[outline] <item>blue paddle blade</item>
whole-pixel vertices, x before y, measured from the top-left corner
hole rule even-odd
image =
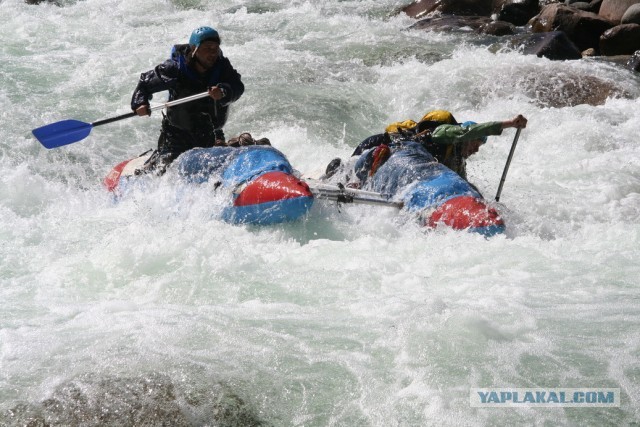
[[[66,120],[54,123],[32,130],[33,134],[43,146],[49,149],[59,147],[79,141],[87,137],[90,133],[93,126],[92,124],[83,122],[76,120]]]

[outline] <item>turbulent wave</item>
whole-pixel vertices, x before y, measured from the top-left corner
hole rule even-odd
[[[100,411],[120,406],[120,392],[132,393],[155,409],[188,411],[188,394],[214,390],[191,404],[207,409],[185,422],[200,426],[227,410],[267,425],[484,425],[501,424],[622,425],[637,419],[640,312],[638,308],[640,181],[638,77],[616,65],[596,62],[554,62],[509,51],[492,52],[490,39],[406,30],[414,21],[395,13],[399,1],[142,1],[89,0],[29,5],[21,0],[0,1],[1,69],[0,216],[0,420],[17,425],[26,419],[99,420]],[[248,91],[234,107],[225,130],[228,137],[247,131],[256,137],[267,137],[302,173],[317,173],[334,157],[346,157],[363,138],[398,120],[418,119],[431,108],[450,109],[458,120],[505,120],[521,112],[530,120],[518,143],[501,198],[509,232],[493,239],[450,231],[428,232],[393,210],[318,204],[304,221],[275,227],[239,227],[216,221],[209,213],[220,201],[203,190],[176,194],[169,177],[123,203],[114,203],[101,186],[102,177],[117,163],[156,146],[161,115],[131,119],[94,129],[87,140],[48,151],[29,135],[34,127],[68,118],[91,121],[125,113],[138,76],[165,58],[173,44],[186,41],[191,30],[206,23],[220,30],[223,51],[242,75]],[[469,389],[491,387],[605,387],[622,389],[620,408],[490,409],[470,407]],[[468,176],[489,199],[495,193],[514,134],[512,130],[492,139],[469,161]],[[174,393],[174,400],[143,391],[148,378],[158,382],[158,394]],[[216,390],[230,397],[230,406],[216,406]],[[592,84],[607,89],[589,104]]]

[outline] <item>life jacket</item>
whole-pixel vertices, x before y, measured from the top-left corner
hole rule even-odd
[[[191,132],[206,134],[222,127],[226,123],[228,109],[215,100],[207,97],[167,109],[167,119],[172,126]],[[189,66],[187,62],[187,56],[190,51],[190,45],[177,45],[172,48],[171,59],[178,65],[179,71],[175,87],[169,90],[169,100],[179,99],[207,91],[209,87],[217,85],[220,81],[224,65],[224,59],[221,54],[212,69],[202,76]]]
[[[445,124],[451,124],[447,121],[422,120],[415,126],[416,140],[422,144],[427,150],[431,154],[441,163],[445,164],[449,163],[451,158],[455,156],[457,150],[454,145],[444,145],[435,143],[432,138],[433,131],[439,126]]]
[[[401,133],[414,130],[413,129],[419,124],[414,121],[410,119],[406,120],[392,123],[385,128],[385,132],[390,134]]]

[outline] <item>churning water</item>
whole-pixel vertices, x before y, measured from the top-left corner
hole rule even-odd
[[[413,20],[393,13],[403,0],[297,1],[273,0],[82,0],[34,6],[19,0],[0,0],[0,130],[0,424],[18,425],[42,418],[59,425],[112,425],[154,423],[205,425],[405,426],[432,425],[628,425],[638,421],[640,409],[640,79],[617,65],[598,61],[553,62],[501,48],[500,41],[467,34],[439,34],[408,30]],[[491,239],[452,230],[427,231],[390,209],[317,204],[303,222],[269,227],[232,226],[210,217],[220,203],[205,187],[179,191],[168,175],[149,188],[115,204],[100,184],[111,166],[155,146],[161,117],[135,118],[95,128],[85,141],[46,151],[30,134],[32,128],[69,118],[90,122],[126,112],[139,75],[167,57],[173,44],[186,42],[191,31],[204,24],[220,30],[224,52],[241,74],[248,90],[233,107],[226,129],[227,138],[247,130],[257,137],[268,137],[302,173],[320,170],[334,157],[349,155],[358,142],[393,121],[419,117],[435,107],[451,110],[458,120],[505,120],[522,112],[530,122],[521,135],[500,201],[509,233]],[[477,408],[470,405],[471,388],[620,388],[620,408]],[[469,161],[469,177],[489,199],[494,196],[514,134],[512,129],[492,139]],[[611,95],[597,107],[580,103],[604,87]]]

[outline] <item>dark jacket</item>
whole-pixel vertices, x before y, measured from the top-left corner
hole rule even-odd
[[[188,63],[187,59],[190,52],[190,45],[174,45],[170,59],[151,70],[142,74],[132,97],[131,108],[135,110],[142,105],[148,105],[154,93],[169,90],[169,101],[204,92],[210,87],[216,85],[224,90],[225,95],[219,102],[208,97],[175,106],[167,109],[166,118],[163,124],[163,132],[166,144],[168,149],[175,151],[184,151],[195,146],[209,146],[213,144],[214,131],[222,128],[227,121],[229,105],[239,99],[245,90],[240,75],[233,67],[228,59],[221,52],[214,66],[204,75],[200,75]]]
[[[395,141],[400,141],[402,146],[405,141],[413,140],[422,144],[435,159],[457,173],[466,180],[466,161],[460,153],[460,147],[463,142],[478,139],[492,135],[500,135],[502,131],[502,122],[490,122],[477,124],[467,127],[463,127],[457,124],[446,124],[435,122],[420,122],[413,133],[418,133],[428,129],[432,132],[418,138],[409,132],[405,135],[391,136],[387,134],[379,134],[371,136],[360,143],[352,155],[360,155],[368,150],[381,144],[388,144],[393,150]]]

